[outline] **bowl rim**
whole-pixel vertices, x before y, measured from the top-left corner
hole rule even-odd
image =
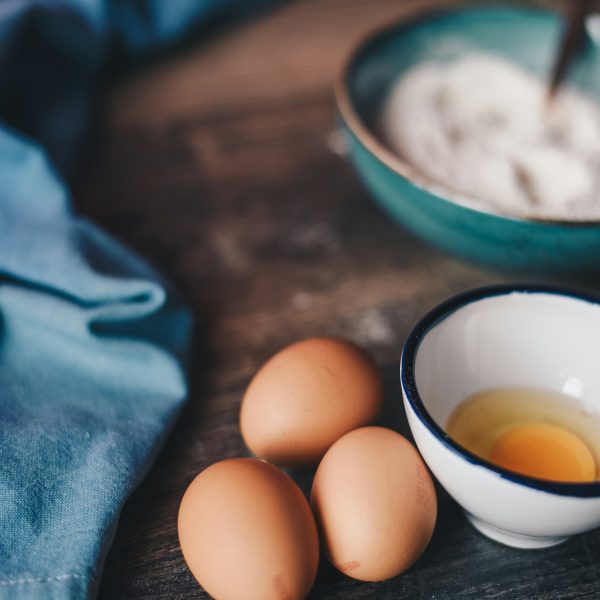
[[[522,475],[495,465],[464,448],[450,437],[448,433],[438,425],[426,408],[420,396],[415,379],[415,364],[419,348],[426,335],[437,325],[457,311],[471,304],[485,299],[517,293],[526,294],[543,294],[578,300],[600,307],[600,298],[586,293],[556,286],[532,284],[501,284],[475,288],[455,295],[439,304],[423,316],[410,332],[403,347],[400,366],[400,377],[402,390],[408,403],[420,421],[439,442],[447,449],[473,465],[482,467],[506,480],[537,490],[559,495],[583,498],[600,497],[600,479],[592,482],[572,483],[547,480]]]
[[[369,49],[383,39],[430,20],[442,18],[466,12],[477,12],[484,13],[491,10],[508,10],[512,12],[543,13],[547,15],[558,15],[557,11],[539,6],[522,6],[497,4],[493,2],[483,5],[474,5],[468,0],[453,6],[435,5],[409,14],[405,17],[374,28],[355,42],[338,72],[334,85],[334,94],[338,112],[343,121],[365,149],[386,167],[416,187],[444,202],[488,216],[513,222],[574,228],[600,227],[600,219],[572,219],[545,217],[530,215],[513,215],[491,208],[481,206],[479,201],[464,194],[453,192],[443,185],[423,174],[393,152],[374,134],[361,117],[353,102],[348,83],[352,69]]]

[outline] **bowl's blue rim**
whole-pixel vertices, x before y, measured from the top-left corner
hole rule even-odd
[[[446,448],[472,464],[483,467],[503,478],[515,483],[544,492],[566,496],[587,498],[600,496],[600,481],[585,483],[566,483],[544,480],[525,476],[499,467],[481,458],[459,445],[438,425],[427,410],[419,394],[414,375],[415,363],[419,347],[426,335],[437,325],[458,310],[472,303],[488,298],[515,293],[532,294],[550,294],[584,301],[600,307],[600,298],[581,292],[559,287],[534,284],[504,284],[476,288],[451,297],[437,306],[420,319],[408,336],[403,347],[400,372],[401,386],[410,405],[421,422]]]
[[[376,28],[361,38],[352,48],[338,74],[334,87],[334,95],[339,116],[365,150],[384,166],[416,187],[425,191],[441,201],[463,209],[493,218],[511,222],[551,226],[563,228],[596,228],[600,226],[600,219],[572,219],[541,217],[533,215],[513,215],[479,205],[470,199],[465,201],[440,192],[445,187],[418,172],[408,163],[394,153],[375,135],[364,121],[354,103],[349,87],[350,75],[357,63],[371,48],[382,40],[402,32],[410,27],[422,24],[432,20],[445,18],[468,11],[476,11],[482,13],[498,10],[557,16],[557,11],[547,7],[528,5],[501,4],[496,0],[490,0],[481,4],[475,4],[469,0],[464,0],[453,6],[438,5],[425,8],[400,19]]]

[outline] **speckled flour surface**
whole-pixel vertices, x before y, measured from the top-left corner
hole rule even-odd
[[[392,88],[383,108],[379,125],[382,138],[390,148],[432,181],[447,188],[457,196],[468,197],[472,202],[508,215],[568,219],[600,218],[600,110],[594,101],[571,89],[561,90],[551,106],[547,104],[545,84],[515,65],[493,55],[475,54],[448,64],[428,62],[412,67]]]

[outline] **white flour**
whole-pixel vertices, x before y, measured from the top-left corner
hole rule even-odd
[[[449,64],[424,63],[413,68],[394,85],[383,109],[380,122],[381,134],[388,146],[432,181],[506,214],[569,219],[600,218],[600,110],[594,102],[573,90],[561,90],[550,110],[546,104],[546,87],[543,82],[503,59],[484,54],[471,56]]]

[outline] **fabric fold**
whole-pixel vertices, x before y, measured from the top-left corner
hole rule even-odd
[[[99,579],[102,561],[111,541],[123,502],[145,473],[186,397],[185,359],[190,339],[191,316],[176,295],[152,268],[92,224],[71,214],[69,201],[42,150],[10,131],[0,131],[0,156],[17,156],[22,176],[15,186],[0,186],[0,599],[61,599],[93,597]],[[0,161],[0,182],[5,172],[10,161]]]

